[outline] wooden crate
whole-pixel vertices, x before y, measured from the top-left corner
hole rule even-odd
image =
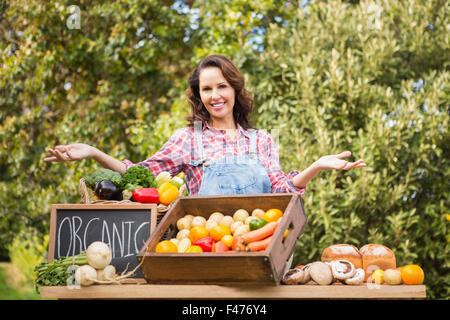
[[[221,284],[244,283],[278,285],[284,273],[287,261],[293,253],[297,239],[303,232],[307,221],[301,197],[296,194],[260,194],[258,195],[208,196],[186,197],[179,198],[161,221],[140,252],[137,256],[140,262],[144,259],[141,268],[148,283],[159,284]],[[246,209],[250,214],[255,207],[265,210],[272,208],[278,208],[284,212],[283,217],[274,234],[271,242],[264,252],[182,253],[154,253],[155,247],[160,240],[174,238],[178,230],[176,224],[177,220],[186,214],[199,215],[208,218],[211,213],[218,211],[226,215],[232,215],[236,210],[241,208]],[[290,230],[287,235],[283,237],[286,229]]]

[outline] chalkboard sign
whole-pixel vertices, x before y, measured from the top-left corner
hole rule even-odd
[[[155,204],[53,204],[51,211],[49,252],[48,257],[49,261],[58,258],[76,255],[84,252],[93,241],[101,241],[109,245],[112,250],[112,265],[114,265],[118,274],[122,273],[126,268],[129,272],[138,265],[137,255],[156,227],[157,209]],[[142,270],[138,269],[134,275],[135,278],[143,278]]]

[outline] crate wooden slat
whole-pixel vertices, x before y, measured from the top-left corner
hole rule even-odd
[[[241,282],[272,285],[279,284],[286,267],[286,262],[294,251],[297,240],[306,226],[306,216],[304,212],[302,200],[298,194],[261,194],[257,195],[203,196],[179,198],[161,221],[155,231],[137,256],[140,260],[145,257],[144,261],[141,267],[145,278],[149,283],[156,284],[221,284]],[[237,209],[244,209],[251,213],[254,208],[259,208],[265,211],[272,208],[278,208],[284,212],[283,217],[273,236],[272,240],[264,252],[191,253],[155,253],[154,249],[159,241],[167,234],[167,230],[176,230],[176,224],[177,220],[187,214],[203,216],[207,219],[211,213],[219,211],[226,215],[232,216]],[[286,229],[290,230],[287,235],[283,237]]]
[[[146,284],[95,285],[78,289],[69,289],[65,287],[41,287],[41,296],[45,298],[70,299],[242,299],[365,299],[421,299],[426,298],[426,287],[422,285],[382,285],[378,288],[371,288],[366,285],[355,286],[339,285],[324,286],[310,285],[251,286],[247,285],[235,286],[207,285],[158,285]]]

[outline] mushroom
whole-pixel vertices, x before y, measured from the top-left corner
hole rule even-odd
[[[282,279],[282,283],[285,284],[290,285],[294,285],[302,283],[304,276],[304,272],[301,270],[297,268],[295,268],[287,271],[284,275]]]
[[[321,262],[315,262],[313,263],[312,263],[309,269],[309,273],[312,279],[313,280],[320,285],[327,285],[331,284],[334,280],[330,266],[325,263]]]
[[[301,283],[303,284],[307,283],[311,280],[310,271],[311,263],[309,263],[302,267],[301,269],[304,273],[304,275],[303,279]]]
[[[334,278],[339,279],[337,280],[345,281],[345,280],[353,277],[356,271],[355,270],[354,265],[350,262],[346,260],[336,260],[331,263],[331,267]]]
[[[364,281],[365,276],[365,272],[363,269],[359,268],[355,270],[355,274],[350,278],[345,280],[345,283],[351,285],[359,285],[363,283]]]

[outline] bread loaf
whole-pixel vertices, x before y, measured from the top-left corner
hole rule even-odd
[[[352,245],[348,244],[338,244],[327,247],[323,250],[321,260],[323,262],[329,262],[339,260],[346,260],[350,262],[354,265],[355,269],[363,267],[362,259],[361,255],[356,247]]]
[[[396,269],[396,259],[394,253],[387,247],[383,245],[377,244],[367,244],[361,247],[359,251],[362,257],[362,267],[366,274],[366,281],[372,274],[375,270],[380,269],[386,270],[389,269]]]

